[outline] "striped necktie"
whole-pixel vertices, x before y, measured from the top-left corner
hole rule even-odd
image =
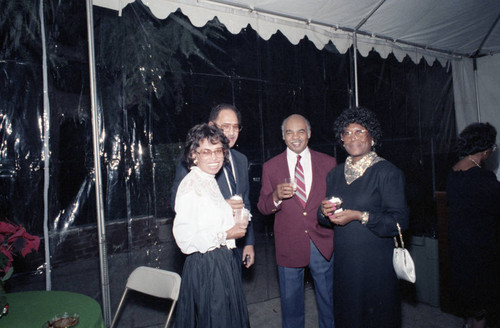
[[[306,196],[306,191],[304,173],[302,166],[300,163],[301,156],[299,154],[297,157],[297,161],[295,169],[295,178],[297,183],[297,187],[296,194],[303,207],[305,208],[307,199]]]

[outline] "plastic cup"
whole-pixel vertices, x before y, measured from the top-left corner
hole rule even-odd
[[[244,208],[240,209],[236,209],[234,218],[235,224],[245,228],[247,227],[250,219],[250,213],[248,209]]]

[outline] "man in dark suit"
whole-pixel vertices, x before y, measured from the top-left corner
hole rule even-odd
[[[209,118],[209,125],[215,125],[222,129],[229,142],[230,151],[229,156],[229,164],[224,166],[219,172],[216,177],[220,189],[222,194],[228,203],[232,206],[233,210],[240,209],[244,207],[250,210],[248,168],[248,161],[247,156],[231,148],[236,144],[241,128],[241,115],[239,111],[235,106],[227,104],[219,104],[212,108]],[[255,262],[255,254],[254,250],[255,238],[252,223],[250,222],[247,228],[247,232],[244,238],[238,239],[236,242],[235,256],[243,262],[247,269]],[[176,168],[176,173],[171,190],[171,202],[172,208],[175,208],[175,199],[178,187],[181,181],[188,174],[188,169],[179,161]],[[233,199],[230,198],[238,194],[241,198]]]
[[[334,327],[333,306],[333,230],[319,225],[317,219],[317,210],[326,194],[326,175],[336,164],[335,158],[312,150],[307,147],[311,132],[310,124],[303,116],[294,114],[284,120],[281,128],[287,148],[284,152],[272,158],[263,165],[262,182],[258,205],[260,212],[265,215],[275,214],[274,236],[279,277],[282,315],[282,327],[304,327],[304,269],[308,266],[314,281],[320,328]],[[290,183],[285,183],[285,178],[295,177],[297,184],[296,188]]]

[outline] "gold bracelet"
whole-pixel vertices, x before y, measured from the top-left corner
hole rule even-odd
[[[369,212],[365,212],[367,211],[363,212],[362,211],[361,219],[361,223],[362,225],[366,225],[369,219]]]

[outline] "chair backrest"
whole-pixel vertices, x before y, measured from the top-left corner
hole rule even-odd
[[[177,273],[150,267],[140,266],[131,273],[127,281],[126,288],[161,298],[168,298],[176,301],[178,299],[181,281],[181,277]]]

